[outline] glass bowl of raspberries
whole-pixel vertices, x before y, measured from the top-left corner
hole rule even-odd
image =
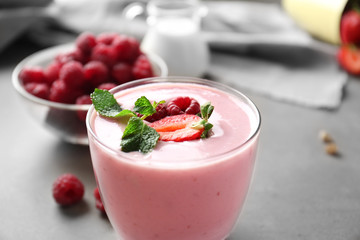
[[[84,32],[77,37],[75,42],[48,48],[35,53],[22,60],[16,67],[12,74],[13,85],[22,98],[24,104],[33,118],[61,139],[71,143],[87,145],[88,143],[85,121],[86,115],[91,103],[90,95],[96,88],[109,90],[114,87],[123,83],[140,79],[157,76],[167,76],[168,72],[166,63],[157,55],[141,51],[139,41],[132,37],[117,33],[103,33],[96,35],[89,32]]]

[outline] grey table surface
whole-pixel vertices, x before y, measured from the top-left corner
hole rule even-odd
[[[245,205],[237,226],[229,239],[258,240],[274,240],[305,239],[328,240],[337,239],[360,240],[360,232],[360,79],[350,77],[340,109],[331,111],[307,108],[277,101],[245,91],[259,107],[262,115],[262,128],[257,162],[252,185]],[[35,50],[34,46],[20,43],[0,54],[0,97],[1,109],[0,142],[1,153],[0,168],[0,240],[38,239],[68,240],[75,239],[95,239],[112,240],[116,237],[109,222],[95,207],[95,201],[92,195],[95,183],[88,147],[67,144],[53,136],[31,119],[21,104],[20,99],[11,84],[11,73],[17,62]],[[58,206],[53,199],[51,193],[52,184],[56,177],[65,172],[75,173],[83,182],[86,190],[84,200],[76,206],[64,209]],[[341,155],[337,157],[327,155],[324,150],[324,144],[318,139],[318,133],[323,128],[333,135]]]

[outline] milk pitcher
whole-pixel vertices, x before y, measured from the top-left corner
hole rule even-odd
[[[196,0],[152,0],[147,3],[146,9],[148,29],[141,43],[141,49],[145,52],[154,53],[162,57],[167,64],[169,71],[169,75],[200,77],[204,75],[208,66],[209,60],[209,48],[201,33],[200,25],[201,19],[206,11],[204,7]]]

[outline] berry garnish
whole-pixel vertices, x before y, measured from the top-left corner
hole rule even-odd
[[[156,130],[148,126],[143,120],[147,117],[155,113],[157,105],[163,103],[163,101],[159,102],[160,103],[154,102],[152,105],[149,100],[144,96],[136,100],[134,110],[123,109],[117,102],[113,95],[108,91],[99,89],[95,89],[95,91],[91,94],[91,98],[96,111],[102,116],[112,118],[118,118],[122,120],[128,119],[127,124],[122,136],[121,147],[123,152],[138,151],[145,153],[150,152],[156,145],[159,138],[159,135]],[[136,113],[142,114],[141,118],[138,117]]]
[[[193,125],[201,121],[201,117],[191,114],[183,114],[179,115],[175,115],[166,117],[162,119],[149,124],[149,126],[155,129],[160,135],[159,140],[166,141],[172,141],[179,142],[192,140],[199,139],[204,131],[204,127],[200,127],[194,128]]]
[[[360,43],[360,14],[359,10],[355,9],[351,9],[351,10],[345,12],[341,19],[340,28],[340,36],[343,43],[348,44],[355,44]]]
[[[198,114],[200,111],[200,104],[193,98],[187,97],[183,97],[179,96],[181,97],[177,97],[172,100],[168,102],[167,107],[167,111],[169,115],[188,114]]]
[[[53,185],[53,190],[52,188],[54,198],[57,203],[63,206],[67,206],[72,205],[82,200],[84,193],[84,186],[83,184],[75,175],[67,173],[60,176],[56,179]]]
[[[106,213],[105,210],[103,203],[101,199],[101,195],[98,187],[97,186],[94,190],[93,194],[95,199],[95,205],[97,209],[103,213]]]
[[[352,45],[342,45],[338,51],[337,55],[337,59],[340,65],[348,72],[355,75],[359,75],[360,73],[360,49]]]
[[[165,103],[161,103],[156,106],[156,113],[153,114],[145,118],[145,120],[149,122],[153,122],[161,119],[167,116],[168,115]],[[137,113],[138,116],[141,117],[144,115]]]

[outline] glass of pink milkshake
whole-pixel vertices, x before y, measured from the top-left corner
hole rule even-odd
[[[245,200],[252,177],[260,128],[260,114],[253,102],[240,92],[217,82],[195,78],[181,77],[166,77],[139,80],[118,86],[110,91],[122,107],[132,110],[135,100],[144,95],[151,101],[167,100],[179,96],[187,96],[196,100],[201,104],[209,101],[215,107],[209,120],[213,126],[209,132],[208,137],[185,141],[158,141],[155,147],[148,154],[137,151],[123,152],[120,146],[122,136],[126,123],[101,116],[92,105],[87,116],[87,123],[89,142],[93,166],[97,182],[108,217],[120,240],[222,240],[229,236],[235,225]]]

